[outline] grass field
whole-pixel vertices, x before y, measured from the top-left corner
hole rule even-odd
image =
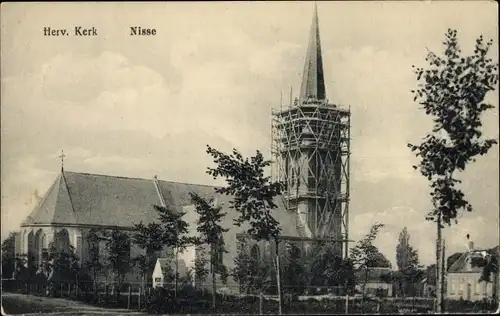
[[[107,309],[93,306],[80,302],[57,298],[52,298],[35,296],[15,293],[2,293],[2,307],[4,312],[8,315],[17,315],[21,314],[26,315],[43,313],[41,314],[62,315],[116,315],[145,315],[144,313],[132,312],[122,309]]]

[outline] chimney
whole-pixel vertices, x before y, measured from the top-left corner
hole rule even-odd
[[[473,241],[469,241],[468,243],[468,247],[469,251],[473,251],[474,249],[474,243]]]

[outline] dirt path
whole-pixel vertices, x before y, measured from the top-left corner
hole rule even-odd
[[[146,315],[143,313],[130,311],[122,309],[108,309],[97,307],[80,302],[65,299],[33,296],[15,293],[2,293],[2,315],[38,315],[42,314],[57,315],[86,315],[90,314],[95,315]]]

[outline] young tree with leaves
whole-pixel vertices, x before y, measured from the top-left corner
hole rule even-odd
[[[103,233],[100,229],[92,228],[88,233],[87,237],[87,241],[89,248],[87,259],[85,263],[86,268],[91,274],[93,282],[94,299],[97,299],[98,293],[98,276],[103,268],[103,264],[100,251],[100,243],[104,240]]]
[[[354,268],[351,261],[347,258],[343,259],[338,253],[338,251],[332,243],[328,242],[324,243],[319,243],[313,246],[310,252],[308,267],[310,278],[309,286],[329,286],[342,287],[345,293],[351,292],[354,288],[355,283]]]
[[[362,292],[364,296],[366,284],[368,279],[369,268],[373,267],[375,261],[374,259],[378,254],[379,252],[376,246],[372,245],[377,236],[380,229],[386,225],[379,223],[375,223],[370,229],[369,233],[361,240],[350,250],[350,259],[354,266],[356,271],[364,271],[364,278],[362,284]]]
[[[137,256],[134,261],[141,275],[142,281],[143,293],[145,293],[146,284],[148,284],[155,266],[157,257],[156,254],[164,249],[164,243],[163,239],[164,233],[160,224],[156,223],[150,223],[145,226],[142,222],[134,225],[133,243],[144,251],[144,254]]]
[[[209,245],[210,249],[210,267],[212,279],[212,292],[213,308],[215,311],[216,305],[216,274],[219,275],[223,271],[227,271],[221,259],[224,253],[228,253],[225,249],[225,244],[223,234],[229,230],[229,229],[221,227],[221,220],[225,217],[226,213],[221,212],[222,207],[214,205],[214,197],[208,200],[201,197],[195,193],[190,193],[191,200],[193,201],[198,216],[197,225],[197,231],[199,234],[199,243]]]
[[[2,242],[1,246],[2,256],[2,261],[1,274],[2,278],[11,278],[14,271],[15,265],[15,233],[11,232],[6,239]]]
[[[484,259],[484,265],[479,282],[492,282],[493,297],[498,300],[499,264],[499,251],[500,251],[499,247],[497,247],[488,250]]]
[[[194,262],[193,275],[194,273],[195,283],[196,287],[199,287],[206,279],[209,273],[207,266],[210,262],[205,250],[202,246],[197,246],[195,258]]]
[[[284,288],[284,292],[294,295],[301,295],[304,291],[307,284],[307,280],[308,274],[306,268],[306,260],[302,256],[299,248],[294,244],[290,244],[290,248],[287,251],[284,257],[284,261],[282,269],[282,283]]]
[[[443,57],[429,51],[426,59],[429,63],[428,69],[416,68],[415,73],[418,83],[417,89],[412,91],[415,100],[432,117],[434,124],[431,132],[427,134],[420,145],[408,144],[409,148],[420,158],[420,163],[413,168],[420,170],[421,174],[429,180],[431,189],[430,194],[433,208],[426,218],[437,223],[437,250],[436,255],[439,279],[437,283],[438,289],[438,312],[443,312],[443,297],[441,263],[442,228],[453,221],[457,223],[458,212],[462,210],[472,211],[472,205],[465,199],[465,195],[456,185],[462,182],[456,176],[465,170],[466,166],[475,160],[478,155],[485,155],[497,140],[482,138],[482,114],[494,106],[484,101],[487,93],[495,90],[498,82],[498,64],[487,56],[493,41],[485,42],[482,34],[476,41],[474,52],[468,56],[463,55],[460,49],[456,30],[449,29],[445,36]]]
[[[257,151],[256,155],[249,158],[244,158],[240,152],[235,149],[229,155],[221,152],[207,145],[207,152],[213,159],[216,164],[216,168],[208,168],[207,173],[215,178],[224,177],[228,186],[216,189],[217,193],[230,195],[234,197],[229,206],[234,209],[239,213],[239,217],[235,218],[234,224],[239,227],[244,223],[250,224],[246,234],[257,241],[275,241],[275,252],[278,290],[279,314],[282,314],[282,307],[279,260],[279,237],[281,233],[281,228],[279,222],[272,216],[271,212],[278,207],[274,200],[275,197],[281,194],[283,187],[282,182],[272,182],[269,176],[264,176],[264,169],[270,166],[271,161],[265,160],[261,152]]]
[[[182,217],[187,213],[183,212],[178,212],[168,207],[155,205],[154,207],[158,213],[163,234],[162,239],[165,247],[173,249],[174,253],[175,267],[174,276],[175,290],[174,292],[177,298],[179,273],[178,272],[178,254],[183,252],[189,245],[197,245],[197,238],[188,236],[189,230],[189,224]]]
[[[128,234],[117,228],[112,229],[112,230],[105,232],[105,246],[107,254],[107,265],[109,269],[113,274],[116,287],[117,302],[120,300],[120,289],[125,279],[126,275],[130,270],[132,264],[130,256],[131,246],[130,238]]]
[[[415,294],[415,288],[414,284],[421,281],[424,277],[424,272],[419,262],[418,253],[409,243],[410,236],[405,226],[399,236],[399,242],[396,248],[396,259],[399,272],[398,279],[399,286],[402,291],[403,296],[410,293]]]

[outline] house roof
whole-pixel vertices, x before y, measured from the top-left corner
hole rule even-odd
[[[368,278],[366,279],[368,283],[379,283],[384,282],[382,276],[391,274],[392,272],[391,268],[375,267],[371,267],[369,268],[368,269],[368,276],[366,276],[366,268],[363,268],[357,271],[355,275],[356,275],[356,279],[364,282],[365,278]]]
[[[164,181],[156,179],[145,179],[62,171],[40,202],[24,222],[22,226],[64,224],[72,225],[113,226],[128,228],[141,222],[145,224],[158,221],[158,216],[154,206],[165,204],[177,211],[183,211],[185,206],[193,204],[188,193],[193,192],[205,197],[216,197],[218,204],[223,206],[223,211],[227,213],[223,223],[225,227],[232,227],[234,218],[238,216],[235,210],[228,208],[231,197],[215,193],[215,187],[211,186]],[[279,208],[273,211],[273,216],[280,222],[285,236],[298,236],[297,223],[300,223],[294,213],[286,211],[280,198],[276,198]],[[186,218],[194,217],[189,214]]]
[[[491,249],[475,249],[464,253],[452,264],[448,270],[448,273],[474,272],[483,272],[483,266],[479,265],[471,265],[469,270],[468,260],[473,260],[477,258],[483,258],[486,253],[492,251],[498,254],[499,246],[497,246]]]

